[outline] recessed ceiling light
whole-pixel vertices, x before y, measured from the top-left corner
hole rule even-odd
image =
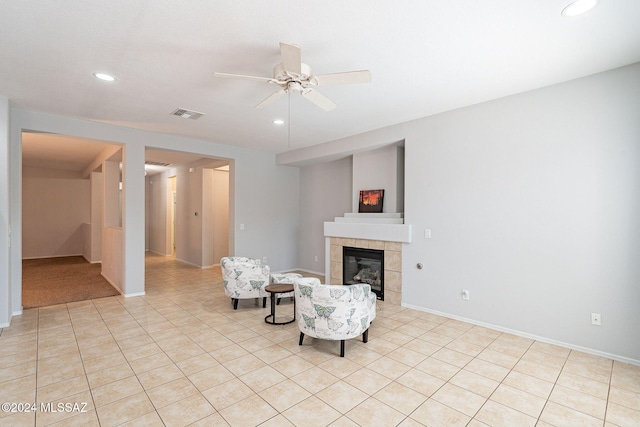
[[[577,0],[565,7],[562,11],[562,15],[567,17],[571,17],[583,14],[589,11],[594,8],[597,4],[599,0]]]
[[[275,125],[282,125],[286,122],[284,120],[280,119],[276,119],[271,122]]]
[[[104,73],[97,72],[92,75],[97,78],[104,81],[111,82],[115,81],[116,79],[114,76]]]

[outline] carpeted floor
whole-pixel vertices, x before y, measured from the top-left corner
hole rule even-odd
[[[91,264],[81,256],[67,257],[23,260],[22,303],[24,309],[41,307],[72,302],[118,295],[118,291],[101,275],[101,263]]]

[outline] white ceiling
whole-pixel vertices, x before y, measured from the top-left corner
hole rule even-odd
[[[215,142],[279,152],[323,142],[588,75],[640,61],[640,0],[602,0],[594,10],[580,17],[564,18],[559,13],[572,0],[416,0],[410,1],[370,0],[309,2],[289,0],[259,1],[93,0],[43,1],[41,0],[0,1],[0,94],[9,98],[13,106],[130,127],[195,137]],[[294,93],[291,98],[291,141],[286,126],[276,127],[271,123],[274,118],[288,119],[288,98],[260,111],[252,108],[276,88],[269,84],[253,81],[212,78],[213,71],[269,77],[280,58],[278,42],[300,44],[303,60],[318,74],[365,69],[372,70],[372,84],[324,87],[319,90],[339,105],[332,112],[325,112]],[[178,106],[202,112],[206,115],[195,121],[169,115]],[[97,71],[113,73],[118,79],[115,83],[100,82],[91,75]]]
[[[24,132],[22,136],[22,161],[23,167],[40,168],[62,170],[81,173],[86,172],[86,168],[91,165],[96,158],[113,145],[102,141],[97,141],[65,135],[42,133]],[[145,161],[168,164],[170,166],[156,165],[146,165],[145,169],[148,175],[153,175],[181,165],[189,164],[201,160],[206,160],[212,164],[226,165],[229,161],[212,159],[189,153],[147,148],[145,152]]]
[[[85,139],[61,135],[41,133],[23,133],[22,140],[23,167],[44,168],[51,168],[76,172],[82,172],[97,157],[105,150],[107,144],[91,141]],[[55,164],[51,163],[55,159]]]

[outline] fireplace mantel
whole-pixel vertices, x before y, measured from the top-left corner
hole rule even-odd
[[[324,222],[324,233],[325,237],[332,237],[362,239],[396,242],[407,243],[411,243],[411,225],[403,223],[402,214],[397,213],[365,214],[349,213],[342,217],[335,218],[334,222]]]

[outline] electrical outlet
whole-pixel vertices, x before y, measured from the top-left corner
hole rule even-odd
[[[317,261],[318,263],[318,256],[316,255],[314,259],[316,263]]]
[[[470,298],[469,290],[464,290],[464,288],[461,292],[461,296],[463,300],[469,300]]]
[[[430,239],[431,237],[431,229],[425,229],[424,232],[424,238],[426,239]]]
[[[267,262],[267,257],[265,257],[267,256],[263,257],[262,261],[264,262],[262,263],[267,263],[268,261]]]
[[[591,321],[592,325],[601,326],[601,315],[598,313],[591,313]]]
[[[241,223],[240,226],[240,230],[244,230],[245,226],[244,223]]]

